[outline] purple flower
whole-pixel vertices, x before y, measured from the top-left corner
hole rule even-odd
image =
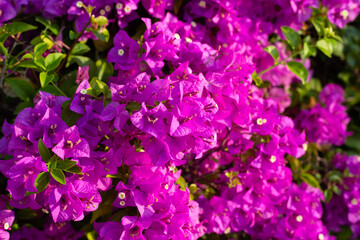
[[[139,111],[131,115],[130,119],[135,126],[142,131],[148,133],[153,136],[159,139],[163,137],[165,135],[167,126],[166,128],[165,122],[168,116],[168,112],[166,107],[161,103],[157,106],[151,109],[148,109],[144,102],[142,105],[142,109]]]
[[[0,24],[2,24],[2,23],[12,19],[16,16],[16,11],[12,4],[7,1],[1,1],[0,4]]]
[[[114,40],[114,45],[115,45],[109,52],[107,58],[109,62],[113,62],[116,63],[119,68],[123,70],[128,70],[132,68],[135,64],[137,61],[138,57],[139,45],[135,40],[131,39],[125,31],[121,30],[115,35]]]
[[[35,180],[39,173],[47,171],[47,167],[45,163],[41,159],[40,157],[28,156],[30,157],[24,157],[20,159],[17,159],[15,163],[13,162],[13,166],[9,168],[6,172],[2,173],[9,178],[7,188],[13,199],[20,200],[24,198],[26,192],[37,192],[37,189],[35,187]],[[8,161],[14,161],[12,160],[6,160]]]
[[[84,138],[80,138],[80,136],[78,130],[76,126],[67,129],[63,132],[58,134],[58,136],[61,140],[59,142],[52,150],[53,152],[63,159],[73,157],[90,157],[90,148],[88,143]]]
[[[10,234],[7,231],[11,230],[11,226],[13,223],[15,218],[14,213],[13,211],[9,210],[0,210],[0,238],[4,240],[8,240],[10,238]]]

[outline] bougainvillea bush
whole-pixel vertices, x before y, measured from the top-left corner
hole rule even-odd
[[[0,0],[0,79],[2,136],[0,142],[0,239],[102,239],[106,240],[155,239],[161,240],[210,239],[355,239],[360,236],[360,118],[359,109],[360,25],[355,20],[360,11],[360,0],[190,0],[83,0]]]

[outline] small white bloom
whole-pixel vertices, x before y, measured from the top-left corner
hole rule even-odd
[[[126,195],[124,192],[120,192],[118,195],[118,198],[122,200],[125,199]]]
[[[125,13],[130,13],[131,12],[131,8],[128,6],[127,5],[124,9]]]
[[[123,49],[119,49],[118,51],[118,55],[121,56],[125,55],[124,54],[124,50]]]
[[[121,10],[123,8],[123,4],[122,3],[118,3],[117,5],[116,3],[116,8],[117,10]]]
[[[6,230],[10,229],[8,228],[10,227],[8,222],[5,222],[4,225],[4,229]]]
[[[198,5],[203,8],[207,7],[206,6],[206,2],[204,1],[200,1]]]
[[[76,3],[76,7],[81,8],[83,6],[83,2],[81,1],[77,1]]]

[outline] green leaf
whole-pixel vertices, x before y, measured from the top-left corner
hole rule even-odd
[[[342,228],[341,226],[341,231],[336,237],[337,240],[345,240],[352,239],[353,234],[351,228],[348,226],[343,226]]]
[[[99,25],[99,26],[103,26],[107,24],[108,23],[108,19],[104,16],[101,16],[97,17],[93,20],[94,22],[95,23]]]
[[[111,93],[106,83],[103,82],[95,78],[92,78],[94,79],[90,82],[91,88],[94,92],[92,92],[93,93],[95,93],[96,96],[100,95],[102,93],[107,99]],[[91,92],[91,90],[90,89],[90,94]]]
[[[7,56],[8,55],[7,50],[4,46],[2,42],[0,42],[0,50],[3,55]]]
[[[276,64],[277,60],[278,62],[279,57],[279,53],[276,47],[272,45],[266,47],[263,49],[267,52],[274,58]]]
[[[316,44],[316,47],[320,50],[327,56],[330,58],[334,50],[334,43],[331,39],[325,38],[324,39],[318,40]],[[336,45],[336,40],[334,40],[335,42]]]
[[[77,121],[79,119],[83,116],[82,115],[77,113],[70,110],[70,102],[65,102],[62,107],[63,107],[61,118],[69,127],[73,126]]]
[[[59,53],[50,53],[45,59],[45,66],[47,71],[51,71],[56,69],[59,65],[64,55],[65,54]]]
[[[29,59],[34,57],[32,53],[27,53],[23,55],[21,59],[21,60],[25,59]]]
[[[337,187],[338,186],[334,184],[334,185],[331,186],[331,190],[338,195],[341,195],[341,190]]]
[[[85,66],[89,65],[90,66],[89,71],[90,73],[91,67],[92,67],[96,64],[88,57],[77,55],[70,55],[68,61],[67,66],[69,65],[75,61],[79,66]],[[96,66],[95,69],[96,71]]]
[[[113,65],[110,63],[105,59],[100,59],[96,61],[96,65],[98,69],[98,77],[101,81],[106,82],[110,76],[112,76],[114,71],[113,69]]]
[[[293,29],[289,27],[285,26],[284,26],[282,27],[281,28],[282,32],[284,35],[286,39],[290,46],[294,49],[300,45],[301,41],[300,35]]]
[[[34,62],[35,64],[43,70],[47,69],[46,68],[45,63],[45,59],[44,57],[40,57],[34,60]]]
[[[56,169],[58,160],[59,159],[57,155],[54,154],[51,158],[48,163],[48,170],[51,170]]]
[[[311,186],[315,188],[317,188],[321,189],[320,186],[320,185],[316,178],[312,175],[308,173],[303,172],[300,174],[300,178],[305,182]]]
[[[49,171],[52,170],[56,169],[57,165],[57,161],[56,160],[54,161],[50,161],[48,164],[48,169]]]
[[[26,191],[25,196],[24,194],[25,197],[31,195],[39,193],[37,192],[32,192]]]
[[[340,182],[342,181],[342,177],[340,172],[338,170],[335,170],[331,171],[329,178],[329,181],[332,182]]]
[[[36,65],[38,64],[35,64],[34,60],[26,60],[28,61],[23,61],[16,65],[16,68],[17,67],[21,67],[28,68],[36,69],[40,68]],[[15,66],[11,66],[14,67],[15,67]]]
[[[107,29],[103,29],[101,33],[97,30],[95,30],[91,29],[91,33],[92,31],[94,35],[100,40],[106,42],[108,42],[110,36],[108,31]]]
[[[42,87],[45,87],[54,79],[54,75],[52,74],[48,74],[45,72],[41,72],[39,76],[40,82]]]
[[[66,160],[59,160],[57,163],[57,169],[64,170],[71,168],[77,164],[77,162],[75,161],[64,159]]]
[[[176,182],[176,184],[177,184],[179,185],[181,190],[184,191],[185,191],[187,187],[187,183],[185,179],[181,176],[180,176]]]
[[[96,237],[97,235],[95,231],[90,231],[92,232],[86,232],[86,236],[87,240],[95,240],[98,238]]]
[[[56,169],[54,169],[51,173],[51,175],[55,180],[61,184],[66,185],[65,176],[62,170]]]
[[[81,168],[76,165],[73,166],[73,167],[66,169],[63,170],[70,173],[78,174],[82,174],[81,169]]]
[[[325,20],[323,16],[321,16],[311,19],[311,21],[315,29],[320,37],[324,35],[325,29]]]
[[[60,30],[59,26],[54,22],[49,20],[50,19],[46,19],[42,17],[37,16],[37,17],[34,19],[38,22],[42,24],[50,30],[53,34],[58,35]]]
[[[324,198],[326,203],[328,203],[330,201],[333,196],[333,191],[329,190],[331,189],[326,189],[324,192]]]
[[[137,111],[141,110],[142,107],[140,103],[136,102],[130,102],[126,105],[125,110],[128,111],[130,114],[130,112]]]
[[[34,48],[34,56],[37,57],[42,55],[48,48],[48,44],[46,43],[41,43],[37,44]]]
[[[287,62],[287,65],[290,71],[292,72],[301,79],[302,83],[305,84],[308,76],[308,71],[304,66],[302,63],[294,61],[289,61],[291,62]]]
[[[261,86],[263,83],[263,82],[260,78],[256,72],[255,70],[252,74],[252,79],[257,87]]]
[[[75,31],[70,30],[69,35],[70,40],[72,40],[76,39],[77,35],[77,33],[73,32]]]
[[[27,31],[37,29],[37,27],[26,23],[24,22],[12,22],[14,23],[7,24],[5,28],[5,31],[9,33],[11,35],[24,32]]]
[[[50,152],[48,148],[46,146],[42,140],[43,139],[39,139],[38,144],[38,150],[41,157],[45,162],[49,162],[52,157]]]
[[[18,78],[6,78],[5,80],[10,84],[11,88],[20,99],[30,102],[34,98],[36,94],[34,89],[32,85],[28,82],[22,79]]]
[[[199,189],[196,184],[192,183],[189,187],[190,193],[193,194]]]
[[[46,190],[47,185],[49,184],[50,178],[49,172],[43,172],[39,174],[35,180],[35,188],[39,191],[37,192],[42,192],[45,188]]]
[[[305,42],[304,43],[304,56],[307,58],[311,56],[316,56],[316,48],[310,45],[309,43]]]
[[[101,202],[96,210],[92,212],[92,214],[90,222],[91,224],[100,217],[107,215],[109,215],[111,216],[113,208],[112,204],[105,204],[102,202]]]
[[[85,53],[91,50],[90,47],[89,47],[85,44],[81,43],[77,43],[74,47],[71,53],[71,54],[76,55],[80,55]]]

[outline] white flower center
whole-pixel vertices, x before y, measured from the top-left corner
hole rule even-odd
[[[207,7],[206,6],[206,2],[204,1],[200,1],[198,5],[203,8]]]
[[[177,33],[174,34],[175,39],[180,39],[180,35]]]
[[[169,185],[167,184],[163,187],[167,190],[169,189]]]
[[[118,55],[121,56],[125,55],[124,54],[124,50],[123,49],[119,49],[118,51]]]
[[[343,18],[345,20],[348,18],[349,14],[350,13],[346,10],[344,10],[340,12],[340,14]]]
[[[296,218],[296,221],[300,223],[301,222],[303,221],[303,217],[300,215],[299,214]]]
[[[171,166],[168,168],[170,169],[168,170],[172,172],[175,171],[175,166]]]
[[[124,9],[125,13],[130,13],[131,12],[131,8],[128,6],[127,5]]]
[[[358,204],[358,200],[355,198],[353,198],[351,202],[353,206],[354,205],[357,205]]]
[[[318,239],[320,240],[324,240],[325,238],[323,234],[321,233],[318,235]]]
[[[111,9],[112,8],[108,5],[106,5],[105,8],[106,11],[110,11]]]
[[[185,37],[186,42],[191,43],[193,42],[192,39],[191,39],[187,37],[186,39]]]
[[[5,222],[4,225],[4,229],[6,230],[10,229],[8,228],[10,227],[8,222]]]
[[[79,92],[82,94],[87,94],[87,90],[85,89],[83,89]]]
[[[83,2],[81,1],[77,1],[76,3],[76,7],[81,8],[83,6]]]
[[[192,21],[191,24],[192,27],[196,27],[197,26],[196,22]]]
[[[126,206],[124,205],[126,204],[125,201],[120,201],[120,203],[118,203],[122,206]]]
[[[117,5],[116,3],[116,7],[119,11],[120,10],[123,8],[123,4],[122,3],[118,3]]]
[[[257,118],[256,123],[259,125],[263,125],[264,121],[262,118]]]
[[[124,200],[126,196],[124,192],[120,192],[118,195],[119,199],[123,200],[123,198]]]
[[[276,156],[272,155],[270,159],[270,160],[273,164],[277,159]]]
[[[305,142],[302,146],[305,151],[307,151],[308,147],[308,144],[306,143]]]
[[[101,11],[100,9],[100,14],[102,15],[106,15],[104,14],[106,13],[104,9],[102,9]]]

